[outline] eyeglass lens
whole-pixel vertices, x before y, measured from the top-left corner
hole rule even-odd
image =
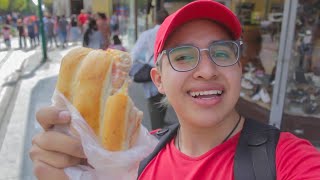
[[[171,49],[169,52],[169,59],[171,64],[175,70],[182,71],[187,71],[195,68],[199,62],[200,58],[200,49],[196,47],[192,46],[181,46]],[[219,66],[229,66],[235,64],[238,59],[238,54],[239,48],[237,44],[233,42],[216,42],[218,43],[214,43],[209,46],[209,57]]]

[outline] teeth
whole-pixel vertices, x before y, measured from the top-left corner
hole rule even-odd
[[[222,93],[222,91],[218,90],[210,90],[208,91],[204,91],[190,92],[190,95],[194,97],[196,96],[203,95],[221,95]]]

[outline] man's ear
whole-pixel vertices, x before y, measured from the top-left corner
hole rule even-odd
[[[150,73],[153,83],[154,83],[158,90],[161,94],[165,94],[164,91],[163,85],[162,82],[162,78],[161,73],[158,68],[152,68]]]

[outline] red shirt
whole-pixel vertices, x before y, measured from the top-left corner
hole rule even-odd
[[[79,21],[81,25],[85,24],[88,18],[87,14],[85,14],[81,13],[80,15],[79,13],[78,20]]]
[[[180,152],[174,145],[174,139],[170,141],[148,165],[142,173],[139,180],[182,180],[180,179],[195,180],[211,179],[218,180],[233,180],[234,176],[233,171],[234,159],[236,148],[240,136],[240,132],[225,142],[212,149],[206,153],[198,157],[190,157]],[[320,152],[307,141],[299,138],[289,133],[281,132],[276,151],[276,157],[277,179],[280,180],[293,180],[308,179],[313,180],[320,179]]]

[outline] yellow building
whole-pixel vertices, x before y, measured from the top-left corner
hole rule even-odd
[[[103,12],[108,16],[110,16],[112,13],[112,0],[92,0],[92,11],[93,13],[98,12]]]

